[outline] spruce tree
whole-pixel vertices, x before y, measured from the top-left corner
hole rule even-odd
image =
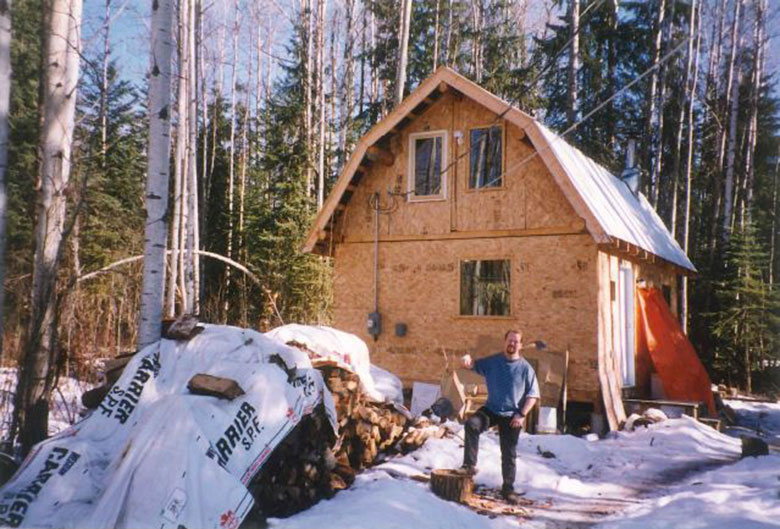
[[[731,384],[739,384],[749,392],[753,390],[753,374],[767,368],[766,360],[778,360],[777,337],[778,323],[780,319],[780,300],[775,289],[766,280],[768,255],[756,235],[755,224],[745,224],[743,231],[735,230],[726,248],[724,276],[716,285],[716,296],[719,309],[712,315],[713,333],[718,341],[712,369]]]

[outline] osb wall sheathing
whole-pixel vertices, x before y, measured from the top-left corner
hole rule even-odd
[[[578,217],[550,175],[539,156],[533,156],[534,151],[520,129],[501,120],[497,122],[504,130],[503,182],[501,188],[473,190],[468,188],[469,168],[469,129],[496,124],[496,115],[469,99],[451,90],[390,140],[389,150],[395,158],[391,167],[375,162],[363,177],[349,201],[347,209],[335,231],[337,242],[374,240],[374,211],[370,199],[375,192],[379,192],[382,209],[392,214],[380,214],[380,237],[395,238],[444,235],[459,232],[494,230],[544,230],[561,233],[584,230],[584,221]],[[409,199],[406,195],[411,185],[407,176],[409,164],[409,135],[421,132],[447,130],[446,191],[446,197],[438,199]],[[462,137],[456,140],[455,130]]]
[[[620,267],[626,264],[632,267],[636,286],[655,287],[662,290],[664,286],[669,287],[671,294],[670,299],[672,312],[677,315],[677,278],[676,271],[672,266],[662,262],[650,263],[634,259],[628,260],[623,256],[614,255],[599,251],[599,280],[600,298],[609,309],[599,321],[600,334],[603,338],[603,354],[616,366],[619,374],[620,369],[618,356],[612,353],[616,351],[615,340],[615,323],[619,321],[619,306],[616,299],[611,299],[611,281],[617,286],[619,280],[618,276]],[[649,398],[651,393],[651,375],[654,371],[649,355],[639,353],[640,349],[635,343],[635,377],[636,385],[632,388],[621,388],[631,396],[639,398]],[[640,325],[637,313],[635,325]],[[638,301],[635,296],[635,307],[638,307]]]
[[[439,382],[444,370],[442,347],[455,358],[466,353],[481,357],[502,350],[504,332],[511,328],[521,328],[527,341],[544,339],[552,351],[570,349],[569,399],[594,402],[599,396],[599,383],[596,370],[597,334],[597,248],[589,234],[572,235],[385,242],[379,243],[379,311],[382,315],[382,332],[376,341],[366,332],[367,314],[374,310],[374,246],[372,242],[337,244],[335,258],[335,294],[333,314],[335,326],[358,335],[368,344],[373,362],[397,374],[408,384],[413,380]],[[467,259],[509,259],[511,263],[511,317],[465,317],[459,315],[459,261]],[[409,329],[405,337],[395,336],[396,323],[405,323]]]

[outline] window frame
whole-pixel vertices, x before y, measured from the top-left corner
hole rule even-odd
[[[413,202],[443,201],[447,199],[448,195],[448,178],[447,180],[449,162],[448,155],[449,131],[444,129],[429,131],[423,131],[409,134],[408,178],[407,179],[407,191],[408,201]],[[441,160],[441,193],[433,195],[418,195],[415,193],[416,175],[416,141],[419,139],[436,138],[442,137]]]
[[[486,320],[490,319],[503,320],[512,320],[516,319],[513,308],[514,291],[513,284],[513,259],[505,255],[500,255],[496,256],[465,257],[457,259],[457,303],[455,313],[457,318]],[[508,264],[509,275],[508,282],[508,294],[509,298],[507,303],[508,313],[503,315],[487,314],[483,315],[475,314],[461,314],[463,270],[462,266],[465,261],[506,261]]]
[[[468,153],[465,184],[467,192],[481,192],[502,190],[506,188],[506,159],[507,145],[506,124],[503,119],[500,124],[488,124],[469,127],[467,130]],[[499,128],[501,132],[502,145],[501,146],[501,185],[489,187],[471,187],[471,135],[472,131],[482,129],[489,129],[494,127]]]

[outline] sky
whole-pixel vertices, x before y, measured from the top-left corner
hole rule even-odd
[[[123,75],[140,83],[144,79],[149,63],[149,22],[150,2],[134,0],[111,0],[111,45],[113,54],[117,59],[120,71]],[[280,58],[286,55],[286,43],[291,27],[290,18],[292,11],[291,4],[296,4],[295,0],[259,0],[256,5],[262,5],[264,10],[274,29],[274,46],[271,53]],[[105,3],[101,1],[86,0],[84,7],[84,48],[89,55],[90,50],[102,47],[102,37],[97,34],[102,28],[105,14]],[[766,71],[769,74],[777,73],[780,66],[780,2],[770,0],[767,18],[768,40]],[[216,24],[220,21],[230,23],[232,15],[232,3],[224,0],[206,3],[210,19]],[[526,23],[530,27],[542,27],[547,15],[549,0],[545,2],[530,2]],[[776,83],[774,92],[780,92],[780,83]],[[711,5],[715,5],[715,0],[706,0]],[[705,39],[710,34],[705,26]],[[249,22],[250,17],[245,16],[242,21]],[[242,39],[241,50],[246,39]],[[559,16],[563,12],[558,10]]]

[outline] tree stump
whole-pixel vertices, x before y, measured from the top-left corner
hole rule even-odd
[[[431,478],[430,483],[432,491],[438,496],[444,499],[461,503],[467,503],[471,497],[473,489],[473,481],[472,477],[456,470],[448,469],[437,469],[431,471]]]

